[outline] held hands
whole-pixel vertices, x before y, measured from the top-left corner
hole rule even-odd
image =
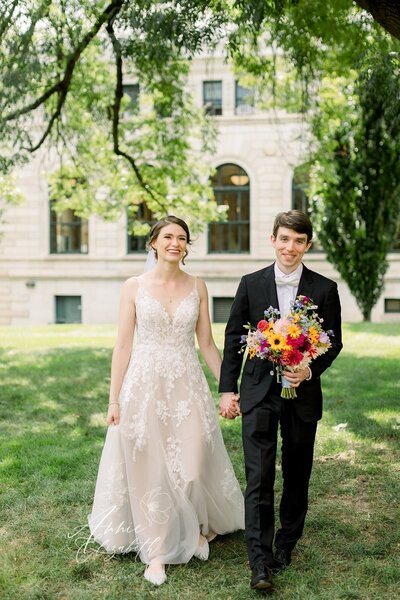
[[[221,394],[219,406],[219,415],[225,418],[230,419],[234,419],[238,416],[241,416],[239,401],[239,395],[235,393],[231,392],[227,392]]]
[[[303,381],[309,378],[310,372],[309,368],[307,367],[298,371],[294,372],[287,370],[283,370],[282,374],[287,380],[290,383],[291,387],[297,388]]]
[[[107,424],[110,425],[118,425],[120,420],[120,408],[119,403],[115,402],[113,402],[108,405],[107,420]]]

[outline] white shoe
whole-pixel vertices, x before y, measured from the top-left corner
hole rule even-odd
[[[209,557],[209,545],[207,540],[206,538],[202,545],[199,545],[196,550],[194,554],[194,556],[200,559],[201,560],[206,561]]]
[[[165,571],[166,570],[158,571],[151,571],[149,572],[148,568],[146,568],[144,574],[144,578],[148,581],[154,585],[159,586],[166,582],[167,577]]]

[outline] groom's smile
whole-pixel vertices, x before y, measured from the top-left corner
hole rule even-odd
[[[283,227],[279,227],[276,236],[271,235],[271,243],[275,250],[276,258],[278,266],[282,272],[288,274],[294,271],[300,264],[304,255],[311,246],[311,242],[308,242],[307,235],[299,233],[291,229]]]

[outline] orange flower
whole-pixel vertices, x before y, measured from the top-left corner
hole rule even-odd
[[[310,326],[308,333],[309,338],[311,342],[312,343],[314,344],[318,342],[319,340],[319,333],[315,327],[314,326]]]

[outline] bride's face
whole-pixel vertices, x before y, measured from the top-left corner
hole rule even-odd
[[[183,228],[176,224],[168,224],[161,229],[157,238],[152,242],[152,246],[155,250],[157,254],[158,260],[165,260],[168,262],[179,262],[184,258],[187,245],[187,237]]]

